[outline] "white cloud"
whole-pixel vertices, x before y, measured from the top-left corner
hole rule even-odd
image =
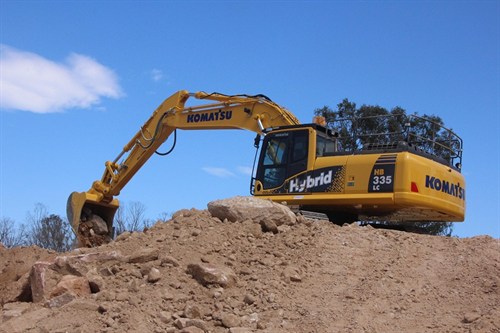
[[[163,77],[163,72],[161,70],[157,69],[153,69],[151,72],[151,76],[152,80],[156,82],[160,81]]]
[[[252,176],[252,169],[251,167],[243,166],[239,166],[238,169],[239,172],[244,175],[251,176]]]
[[[225,178],[236,177],[236,174],[228,169],[219,167],[203,167],[202,170],[214,176],[216,176],[221,178]],[[252,174],[252,169],[251,167],[243,166],[238,166],[237,169],[238,173],[247,176],[251,176]]]
[[[221,178],[226,178],[233,177],[236,175],[235,174],[228,170],[224,168],[212,167],[204,167],[201,169],[210,174]]]
[[[64,63],[58,63],[33,53],[19,50],[0,44],[0,109],[19,110],[40,113],[51,113],[73,108],[87,108],[100,103],[102,97],[118,98],[123,95],[116,76],[113,71],[87,56],[74,53],[70,54]]]

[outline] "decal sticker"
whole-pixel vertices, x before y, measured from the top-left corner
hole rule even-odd
[[[371,173],[369,182],[368,187],[368,192],[372,193],[375,192],[393,192],[394,188],[394,181],[395,167],[397,156],[397,154],[385,154],[380,156],[375,163]]]
[[[425,187],[436,191],[445,193],[452,196],[456,197],[465,201],[465,189],[459,184],[461,183],[454,184],[444,179],[440,179],[430,175],[426,175]]]
[[[343,192],[343,186],[345,174],[345,168],[342,166],[334,166],[336,167],[323,168],[299,175],[288,180],[286,186],[288,194],[289,193],[318,192]]]
[[[210,112],[195,113],[189,114],[187,116],[187,123],[193,123],[204,122],[217,121],[228,120],[232,118],[232,110],[222,110],[221,108],[221,110]]]

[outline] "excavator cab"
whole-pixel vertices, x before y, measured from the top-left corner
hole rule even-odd
[[[258,164],[256,175],[252,182],[252,194],[261,195],[268,194],[303,193],[308,193],[315,190],[316,187],[323,185],[321,181],[313,183],[309,180],[309,184],[301,178],[316,174],[313,170],[315,157],[336,149],[336,133],[317,124],[308,124],[306,125],[286,126],[272,129],[265,137]]]

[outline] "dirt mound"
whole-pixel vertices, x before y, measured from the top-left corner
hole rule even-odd
[[[77,250],[60,255],[36,248],[0,249],[0,292],[12,291],[2,299],[3,307],[0,322],[0,332],[233,332],[500,332],[500,249],[498,240],[486,236],[462,239],[422,235],[353,225],[342,227],[323,221],[300,218],[269,227],[263,217],[260,222],[242,218],[235,222],[220,217],[213,217],[209,211],[185,210],[176,213],[171,221],[158,223],[144,233],[124,233],[111,243],[97,248]],[[71,289],[87,280],[88,291]]]

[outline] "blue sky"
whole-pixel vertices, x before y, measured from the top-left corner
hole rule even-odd
[[[67,196],[73,191],[86,191],[102,174],[105,161],[114,159],[151,113],[164,99],[178,90],[255,94],[262,93],[289,109],[304,123],[310,122],[314,109],[327,105],[335,107],[344,97],[361,104],[379,105],[388,108],[400,106],[411,112],[437,114],[465,140],[463,170],[467,183],[467,222],[455,224],[454,234],[463,237],[486,234],[500,238],[500,133],[500,2],[496,1],[24,1],[0,0],[0,217],[8,217],[22,224],[37,202],[43,203],[50,212],[64,216]],[[132,180],[119,197],[124,203],[138,201],[147,207],[146,215],[151,218],[183,208],[205,208],[208,201],[249,193],[250,171],[254,158],[253,132],[233,131],[180,131],[175,152],[164,158],[155,155]],[[172,142],[167,141],[163,147],[166,151]]]

